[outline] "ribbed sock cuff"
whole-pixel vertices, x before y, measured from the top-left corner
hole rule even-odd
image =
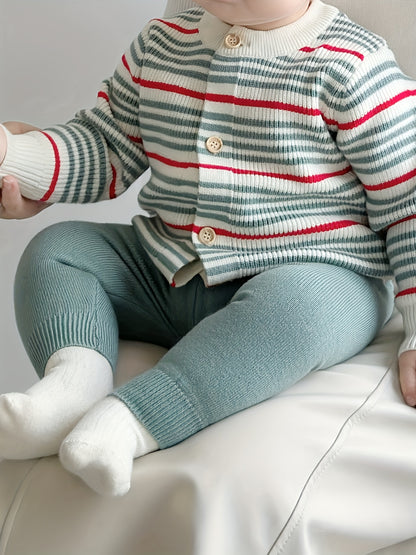
[[[156,440],[161,449],[169,447],[178,443],[209,425],[201,417],[185,393],[175,381],[161,370],[152,369],[117,389],[112,394],[124,402],[136,417]]]

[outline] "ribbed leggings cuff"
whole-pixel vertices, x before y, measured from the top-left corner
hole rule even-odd
[[[133,387],[131,382],[115,390],[112,394],[123,401],[156,440],[161,449],[177,444],[205,427],[209,424],[204,422],[191,402],[179,385],[169,376],[159,369],[153,369],[135,378]]]
[[[101,322],[98,330],[95,316],[88,313],[66,313],[57,315],[53,318],[39,324],[26,342],[27,351],[38,375],[42,377],[47,362],[51,355],[58,350],[70,346],[80,346],[96,350],[106,358],[114,369],[117,363],[118,351],[118,333],[112,326],[108,326],[105,322]]]

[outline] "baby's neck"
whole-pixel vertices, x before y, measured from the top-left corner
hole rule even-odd
[[[306,0],[304,5],[298,10],[293,14],[284,18],[275,20],[275,21],[266,22],[262,24],[250,25],[246,25],[244,26],[250,29],[262,31],[266,31],[276,29],[290,24],[295,22],[301,18],[308,10],[311,4],[312,0]]]

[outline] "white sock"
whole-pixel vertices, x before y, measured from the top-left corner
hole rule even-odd
[[[12,393],[0,395],[0,458],[11,459],[25,459],[42,457],[58,453],[61,442],[78,421],[97,400],[104,398],[112,389],[113,378],[111,366],[105,357],[93,350],[81,347],[68,347],[59,350],[50,357],[45,370],[45,377],[24,393]]]
[[[96,404],[80,421],[71,433],[66,437],[61,446],[59,454],[62,465],[70,472],[78,476],[92,489],[101,495],[118,496],[126,494],[130,489],[133,459],[159,449],[156,441],[140,423],[124,403],[115,397],[110,396]]]

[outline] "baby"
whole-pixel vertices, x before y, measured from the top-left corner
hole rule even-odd
[[[24,394],[12,393],[0,396],[0,457],[22,459],[59,453],[62,464],[100,494],[123,495],[130,486],[133,459],[176,444],[212,424],[277,394],[312,371],[322,370],[363,350],[390,317],[393,308],[392,271],[399,287],[396,302],[404,317],[405,337],[399,352],[402,389],[407,403],[416,405],[416,266],[414,261],[416,156],[415,84],[401,72],[384,40],[356,25],[335,8],[317,0],[198,0],[193,7],[170,19],[151,21],[133,42],[111,78],[103,83],[94,109],[80,111],[70,123],[39,131],[9,123],[0,128],[0,172],[17,178],[25,197],[44,202],[92,202],[119,196],[150,166],[152,176],[139,193],[139,204],[148,214],[135,217],[131,226],[69,222],[47,228],[31,242],[21,260],[16,279],[16,314],[22,339],[41,380]],[[119,337],[160,343],[170,349],[155,367],[114,391],[112,380]]]

